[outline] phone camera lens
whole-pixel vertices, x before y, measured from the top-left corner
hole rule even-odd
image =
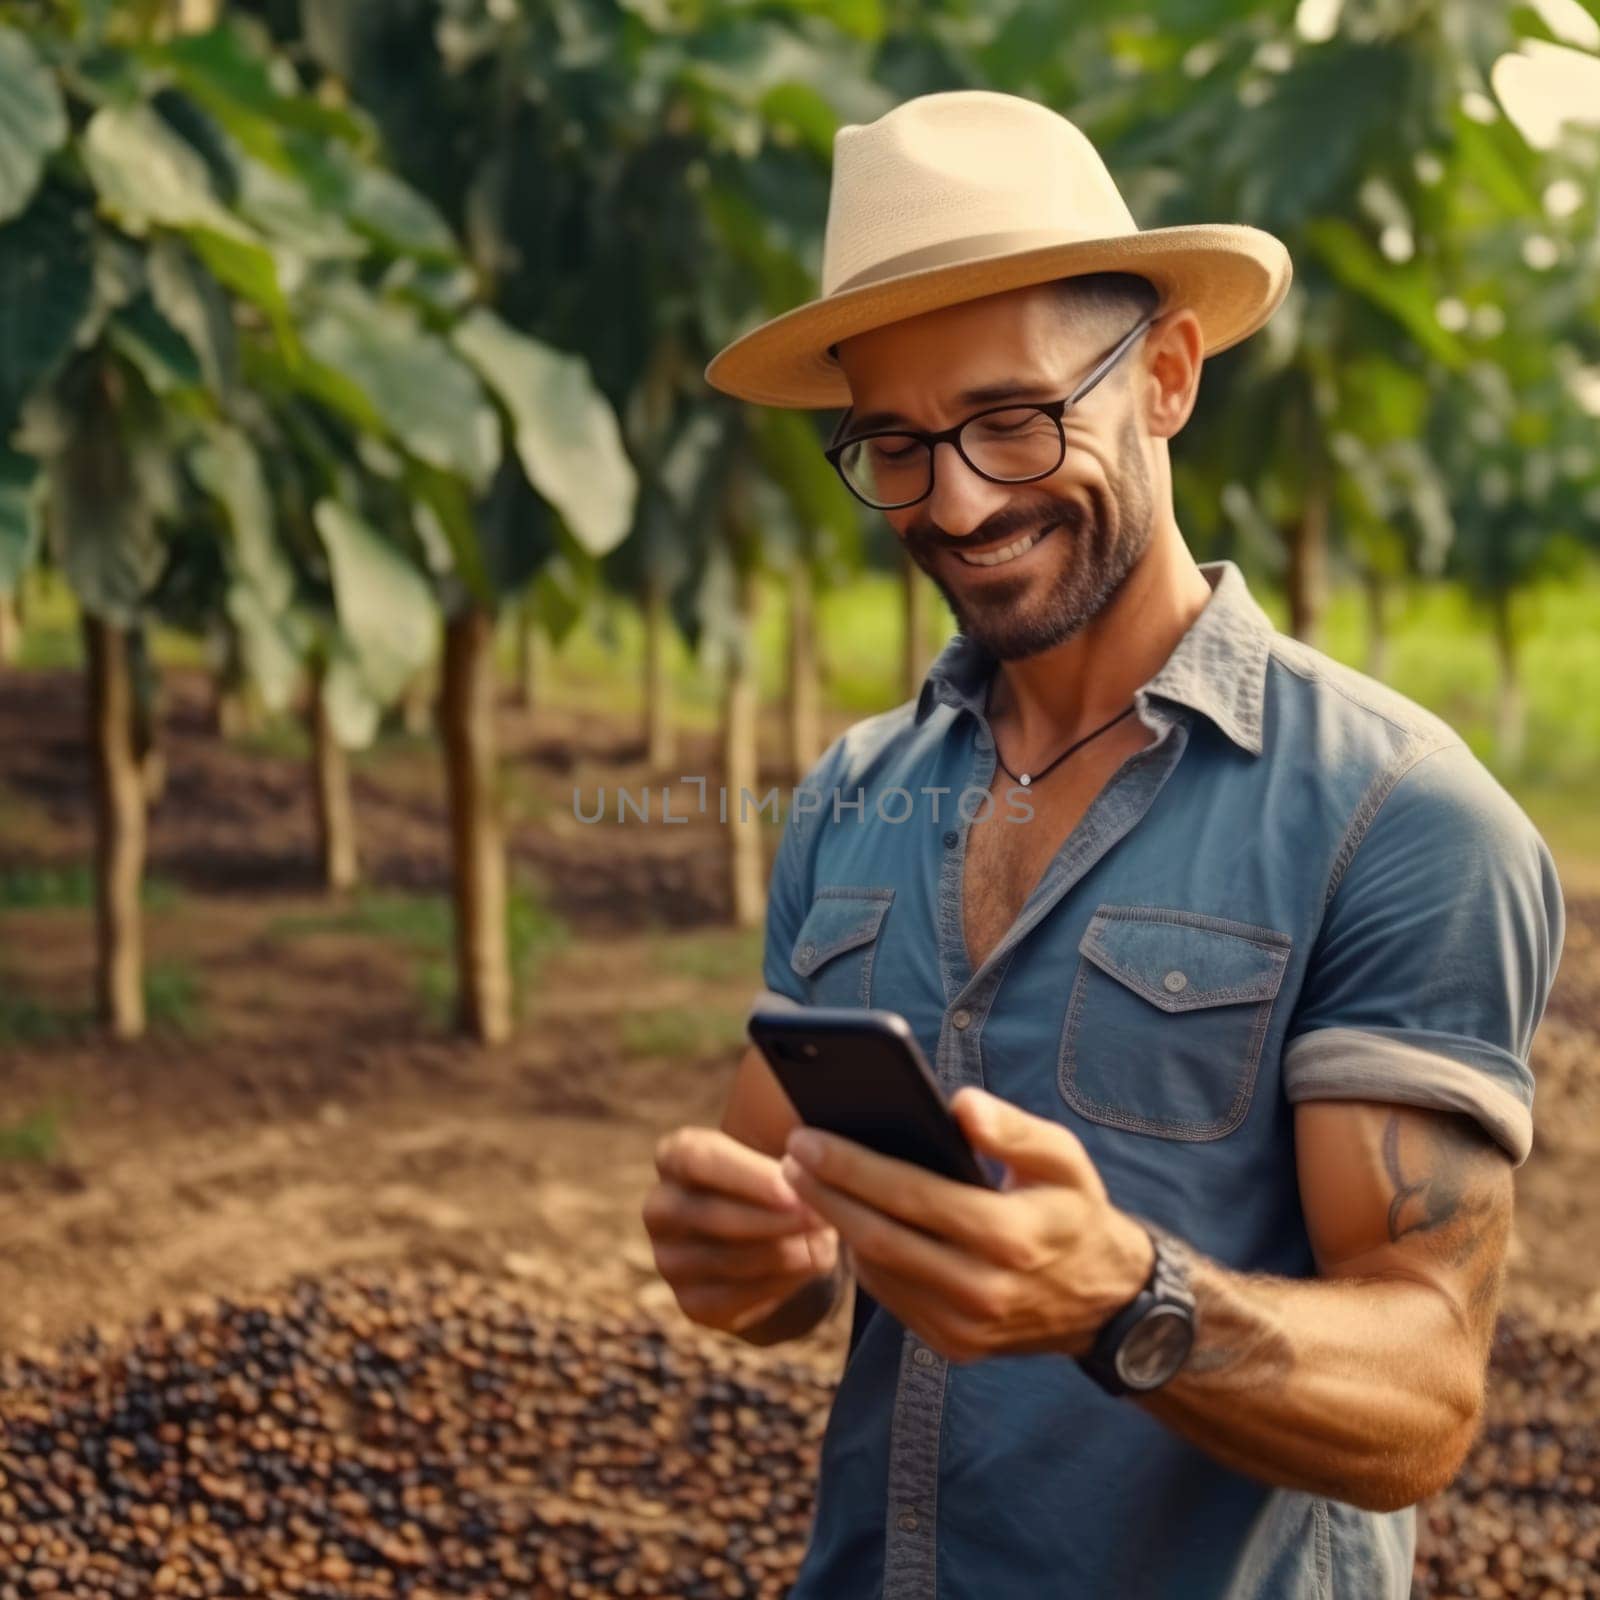
[[[806,1043],[802,1048],[805,1055],[809,1058],[814,1058],[819,1053],[816,1045],[812,1043]]]

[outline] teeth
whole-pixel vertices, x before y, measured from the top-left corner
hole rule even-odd
[[[983,566],[992,566],[1009,562],[1024,553],[1042,538],[1047,529],[1027,535],[1012,543],[997,550],[981,554],[975,553],[956,552],[960,559],[969,564]]]

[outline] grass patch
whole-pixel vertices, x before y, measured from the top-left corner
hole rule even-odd
[[[0,995],[0,1045],[13,1046],[35,1045],[78,1036],[88,1025],[88,1015],[42,1004],[30,996],[11,991],[11,984],[8,980]]]
[[[446,895],[411,895],[360,889],[351,905],[327,911],[278,917],[265,928],[264,937],[276,941],[332,932],[380,938],[393,942],[415,958],[415,981],[424,1015],[438,1028],[451,1026],[455,1006],[454,909]],[[507,923],[508,951],[517,1014],[523,1015],[523,997],[540,961],[568,943],[571,931],[530,884],[515,883],[508,892]]]
[[[252,755],[309,761],[311,757],[311,737],[303,723],[292,717],[274,716],[268,718],[258,727],[234,736],[229,742],[240,751]]]
[[[322,911],[277,917],[267,925],[263,936],[275,940],[327,933],[350,933],[382,937],[424,950],[449,947],[453,914],[445,896],[415,895],[360,889],[351,904]]]
[[[619,1028],[619,1044],[626,1057],[658,1056],[693,1060],[726,1053],[747,1043],[744,1013],[712,1007],[666,1007],[623,1015]]]
[[[198,980],[192,967],[180,960],[152,963],[146,970],[143,985],[147,1025],[151,1030],[194,1038],[202,1037],[209,1028]]]
[[[713,929],[692,934],[657,933],[648,940],[649,961],[658,971],[714,982],[727,982],[745,978],[755,979],[759,974],[764,950],[764,929]]]
[[[94,877],[92,868],[87,863],[74,863],[66,866],[27,865],[0,869],[0,911],[28,909],[80,908],[94,904]],[[141,903],[149,910],[171,909],[180,898],[180,891],[174,883],[157,875],[147,875],[141,883]]]
[[[54,1160],[59,1152],[63,1114],[58,1107],[37,1110],[15,1123],[0,1124],[0,1165],[43,1164]]]
[[[35,1045],[90,1039],[100,1028],[94,1004],[63,1005],[44,1003],[21,992],[13,977],[0,975],[0,1045]],[[198,978],[190,965],[179,960],[147,964],[142,983],[147,1033],[195,1039],[205,1036],[209,1025]]]

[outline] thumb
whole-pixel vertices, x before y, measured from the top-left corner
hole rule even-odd
[[[1008,1188],[1026,1181],[1066,1183],[1076,1186],[1092,1186],[1097,1173],[1081,1141],[1062,1124],[1029,1113],[1000,1097],[973,1086],[964,1086],[952,1098],[950,1106],[973,1148],[999,1158],[1012,1170]]]

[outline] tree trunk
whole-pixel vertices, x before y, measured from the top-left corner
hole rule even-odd
[[[517,665],[520,702],[523,710],[530,713],[537,709],[546,674],[546,641],[542,628],[535,617],[531,601],[524,600],[517,612]]]
[[[474,606],[447,620],[440,713],[446,755],[453,862],[458,991],[456,1017],[459,1029],[485,1043],[499,1043],[511,1034],[512,1014],[507,922],[506,862],[501,820],[494,713],[495,704],[494,615]]]
[[[318,668],[312,675],[308,698],[308,720],[312,746],[315,807],[320,872],[325,886],[332,891],[347,891],[358,883],[360,872],[349,763],[346,751],[338,741],[328,709],[324,684],[325,668]]]
[[[1290,632],[1297,638],[1316,647],[1319,643],[1327,586],[1327,535],[1328,501],[1326,487],[1314,478],[1308,485],[1301,515],[1290,531],[1288,556],[1287,587]]]
[[[1499,759],[1504,769],[1513,772],[1519,768],[1524,755],[1526,726],[1525,707],[1519,674],[1518,645],[1512,612],[1512,593],[1502,589],[1495,595],[1493,604],[1494,638],[1498,672],[1496,720],[1496,742]]]
[[[646,647],[644,657],[645,738],[647,763],[652,772],[665,773],[675,764],[675,731],[672,719],[670,661],[672,622],[666,587],[653,573],[647,581],[645,599]]]
[[[927,633],[929,586],[924,574],[910,556],[902,552],[903,677],[902,698],[915,698],[918,694],[929,664],[925,656],[925,642]]]
[[[1376,679],[1385,679],[1389,668],[1388,581],[1378,572],[1368,569],[1363,574],[1367,621],[1366,656],[1365,671]]]
[[[418,670],[403,692],[401,703],[402,726],[408,735],[422,737],[434,729],[437,691],[434,668],[430,665]]]
[[[135,747],[134,700],[127,631],[86,612],[82,621],[88,674],[89,735],[96,810],[95,882],[97,941],[97,1013],[116,1039],[134,1039],[144,1034],[143,954],[140,894],[146,847],[146,797]]]
[[[158,803],[164,793],[168,767],[159,736],[161,687],[158,672],[150,656],[148,631],[141,627],[128,631],[127,646],[132,692],[133,747],[147,808]]]
[[[759,703],[755,635],[760,595],[759,575],[751,569],[739,579],[740,623],[738,646],[728,651],[722,723],[726,832],[734,926],[747,929],[760,926],[765,916],[765,873],[761,813],[757,810],[759,773],[757,722]],[[750,792],[751,802],[741,805],[741,792]]]
[[[813,573],[803,559],[792,570],[789,591],[788,715],[789,763],[797,785],[821,754],[820,690]]]
[[[0,666],[16,661],[21,645],[21,625],[16,598],[10,593],[0,593]]]

